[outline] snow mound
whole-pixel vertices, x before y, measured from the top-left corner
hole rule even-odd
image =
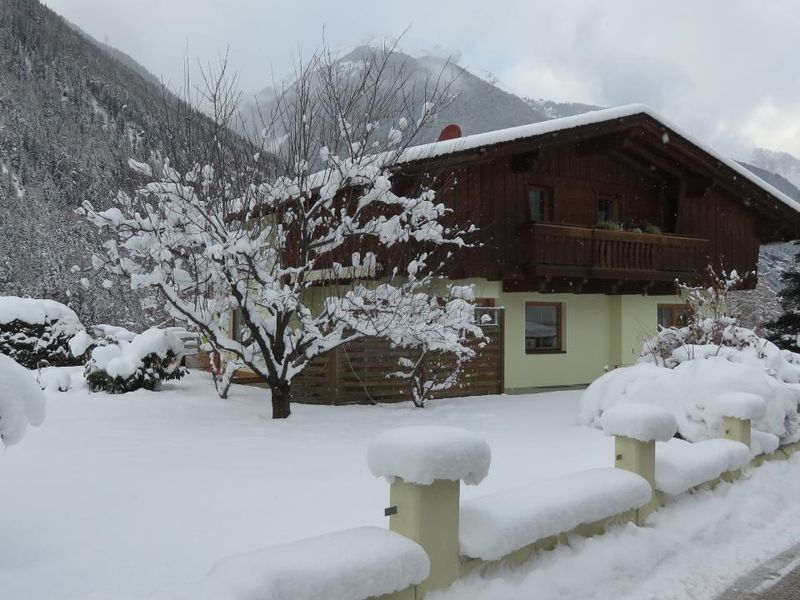
[[[708,414],[721,418],[724,417],[731,417],[743,420],[755,420],[762,419],[766,413],[766,402],[761,396],[745,392],[727,392],[718,395],[711,399],[707,404],[705,409]]]
[[[31,372],[26,369],[7,356],[0,354],[0,438],[6,446],[18,443],[24,436],[28,425],[39,426],[44,421],[45,411],[45,397]]]
[[[670,369],[646,363],[615,369],[595,380],[583,393],[580,402],[579,421],[586,425],[602,427],[602,414],[613,406],[635,402],[652,404],[664,408],[675,416],[681,436],[690,441],[699,441],[719,436],[720,418],[705,412],[709,399],[728,392],[743,392],[757,395],[765,400],[766,410],[764,416],[753,421],[753,429],[777,435],[782,444],[800,440],[800,415],[797,408],[800,397],[800,386],[783,382],[770,374],[763,364],[752,362],[733,362],[722,356],[711,357],[686,361]]]
[[[648,404],[638,403],[629,403],[611,407],[602,414],[601,421],[604,432],[608,435],[629,437],[644,442],[657,441],[666,442],[674,436],[677,430],[677,422],[672,413],[660,407]]]
[[[430,567],[428,556],[420,546],[404,536],[376,527],[363,527],[338,532],[272,547],[250,553],[224,559],[217,563],[201,582],[166,590],[153,596],[158,600],[317,600],[360,600],[400,591],[427,578]]]
[[[751,457],[750,449],[742,443],[725,439],[712,439],[694,443],[690,443],[679,439],[674,439],[666,443],[656,445],[656,489],[670,495],[676,495],[715,479],[725,472],[738,470],[749,464]]]
[[[642,506],[650,501],[652,493],[649,483],[639,475],[620,469],[608,468],[584,471],[506,491],[475,498],[462,502],[460,514],[460,550],[462,555],[487,560],[496,560],[541,539],[572,530],[580,524],[596,522]]]
[[[67,369],[58,367],[47,367],[39,370],[37,378],[39,385],[42,390],[65,392],[70,390],[72,386],[71,372]]]
[[[751,430],[751,452],[752,456],[758,456],[764,454],[770,454],[776,451],[780,444],[778,437],[776,435],[755,430]]]
[[[24,298],[13,296],[0,296],[0,324],[8,324],[16,320],[35,325],[44,325],[58,321],[62,324],[62,328],[66,332],[76,333],[83,328],[76,313],[68,307],[58,302],[47,299]]]
[[[406,482],[429,486],[434,480],[461,480],[470,485],[476,485],[487,476],[491,461],[491,449],[482,436],[463,429],[445,426],[424,425],[398,428],[387,431],[376,437],[368,446],[368,465],[373,475],[386,478],[390,482],[398,477]]]

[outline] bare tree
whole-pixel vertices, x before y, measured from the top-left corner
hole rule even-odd
[[[396,345],[411,346],[432,338],[432,331],[444,341],[439,349],[467,356],[467,335],[481,335],[474,319],[470,292],[444,284],[438,274],[449,249],[463,247],[466,229],[444,222],[449,210],[437,200],[431,177],[403,181],[402,194],[393,180],[417,134],[428,125],[447,98],[447,85],[433,79],[411,81],[393,47],[384,47],[356,62],[342,62],[325,49],[298,67],[296,82],[282,91],[271,114],[265,116],[258,143],[240,139],[230,130],[238,102],[234,79],[226,76],[225,65],[215,77],[204,76],[202,95],[195,99],[212,116],[207,120],[192,119],[191,101],[165,118],[165,127],[174,130],[172,154],[129,163],[143,181],[132,193],[120,192],[112,208],[101,211],[86,202],[81,211],[104,235],[96,263],[106,271],[129,280],[133,288],[154,288],[165,298],[168,310],[200,331],[214,348],[263,378],[271,387],[273,418],[284,418],[290,415],[291,382],[314,357],[362,336],[383,336]],[[226,325],[235,311],[237,327]]]

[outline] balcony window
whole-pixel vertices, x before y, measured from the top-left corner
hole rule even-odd
[[[659,304],[657,308],[657,317],[659,328],[683,327],[688,324],[689,312],[689,307],[685,304]]]
[[[598,198],[597,223],[610,222],[616,222],[618,219],[618,200],[614,198]]]
[[[552,189],[540,186],[529,186],[528,191],[529,219],[534,222],[552,222],[554,210]]]
[[[561,303],[527,302],[525,313],[525,350],[527,354],[564,352],[563,327],[563,308]]]

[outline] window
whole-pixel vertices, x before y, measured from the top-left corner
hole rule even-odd
[[[663,328],[676,327],[683,327],[688,324],[689,308],[686,304],[659,304],[657,308],[657,317],[658,325]]]
[[[561,303],[527,302],[525,313],[525,350],[527,354],[543,353],[564,352],[563,333],[563,308]]]
[[[531,221],[538,222],[549,222],[553,220],[553,211],[554,213],[552,189],[539,186],[530,186],[528,190],[529,217]]]
[[[597,223],[612,221],[616,221],[618,218],[618,200],[614,198],[598,198]]]
[[[480,326],[497,326],[499,323],[499,309],[495,307],[495,298],[475,298],[475,313],[476,323]]]

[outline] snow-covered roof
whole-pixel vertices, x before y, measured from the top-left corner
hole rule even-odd
[[[622,106],[588,112],[582,114],[482,133],[410,147],[401,152],[398,162],[403,163],[436,158],[455,153],[544,135],[583,126],[597,124],[636,115],[646,115],[660,123],[665,128],[685,139],[720,162],[796,211],[800,212],[800,204],[735,161],[723,155],[674,124],[651,108],[642,104],[629,104]]]

